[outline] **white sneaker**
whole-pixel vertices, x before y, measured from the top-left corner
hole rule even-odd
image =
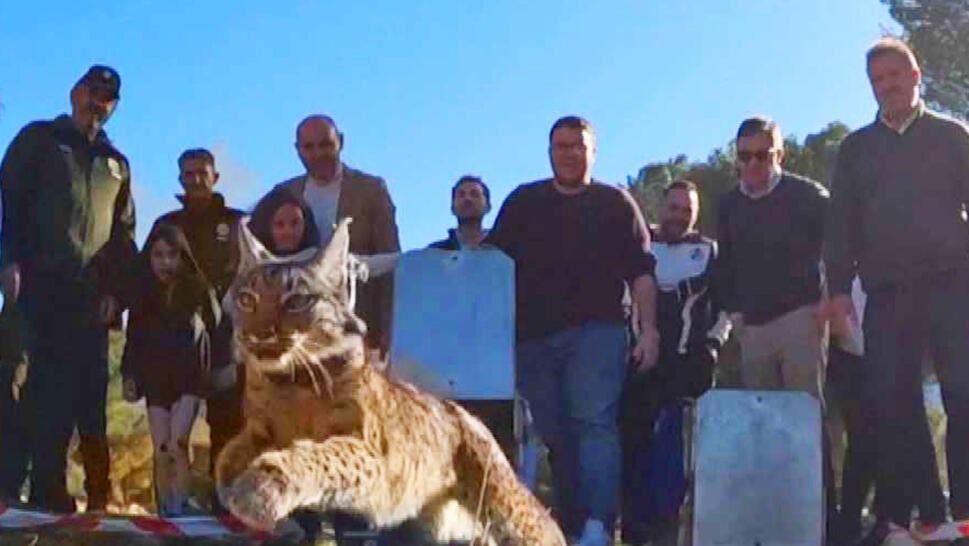
[[[612,538],[607,532],[603,522],[595,519],[586,519],[585,526],[582,535],[573,546],[610,546],[612,543]]]

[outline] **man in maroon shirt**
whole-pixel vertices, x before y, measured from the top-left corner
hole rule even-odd
[[[551,130],[549,153],[554,177],[521,185],[507,198],[486,241],[507,253],[516,263],[516,385],[530,405],[538,432],[550,450],[558,519],[569,536],[579,536],[580,546],[603,546],[610,543],[620,477],[620,448],[616,421],[618,402],[625,374],[626,344],[622,298],[626,286],[631,287],[637,313],[638,341],[633,349],[633,358],[643,370],[655,364],[658,347],[655,314],[654,260],[649,251],[649,236],[642,216],[631,197],[623,190],[592,180],[591,171],[596,155],[595,133],[587,120],[569,115],[556,121]]]

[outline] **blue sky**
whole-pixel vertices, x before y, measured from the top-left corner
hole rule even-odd
[[[599,136],[598,178],[619,184],[645,164],[684,153],[695,159],[728,142],[741,118],[761,112],[777,119],[785,133],[802,137],[837,119],[855,128],[873,119],[875,107],[864,72],[863,52],[885,29],[898,30],[878,0],[530,1],[331,2],[327,1],[180,1],[127,0],[103,5],[71,1],[23,2],[4,0],[0,16],[0,143],[3,150],[23,124],[68,110],[68,89],[92,62],[115,65],[123,80],[121,103],[107,130],[132,163],[140,240],[156,216],[176,206],[178,154],[187,147],[207,146],[216,152],[222,177],[219,187],[232,205],[247,208],[274,183],[302,171],[293,147],[295,125],[306,113],[332,114],[346,135],[345,162],[386,178],[395,203],[403,248],[417,248],[441,237],[454,222],[449,212],[449,187],[463,173],[481,174],[491,187],[495,208],[517,184],[548,175],[547,130],[556,117],[577,112],[593,121]]]

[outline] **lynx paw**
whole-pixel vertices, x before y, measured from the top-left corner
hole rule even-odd
[[[228,490],[222,494],[223,502],[234,515],[247,525],[253,528],[271,532],[277,523],[295,508],[291,482],[281,463],[281,455],[277,453],[266,453],[254,460],[246,471],[239,476]]]

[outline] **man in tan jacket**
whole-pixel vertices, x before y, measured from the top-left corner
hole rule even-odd
[[[335,224],[343,218],[350,217],[350,253],[360,256],[399,253],[400,247],[395,217],[395,208],[383,179],[349,167],[340,160],[344,138],[333,119],[325,115],[309,115],[299,123],[296,130],[296,150],[307,172],[282,182],[275,187],[287,188],[300,198],[305,200],[312,210],[322,243],[327,244],[332,236]],[[373,274],[371,279],[357,287],[356,312],[368,325],[367,344],[369,349],[386,355],[389,350],[393,293],[392,277],[388,274],[375,279]],[[366,529],[366,522],[343,513],[333,515],[339,544],[345,531]],[[319,527],[318,523],[312,515],[302,514],[296,517],[312,536]]]
[[[349,167],[340,160],[344,138],[333,119],[324,115],[309,115],[298,124],[296,132],[296,149],[307,172],[278,184],[289,189],[310,205],[324,245],[330,240],[335,224],[341,219],[351,216],[350,235],[350,253],[362,256],[400,252],[400,247],[395,217],[395,208],[383,179]],[[367,343],[370,348],[386,353],[389,347],[392,304],[392,279],[388,276],[369,280],[358,287],[356,312],[366,322],[368,329]]]

